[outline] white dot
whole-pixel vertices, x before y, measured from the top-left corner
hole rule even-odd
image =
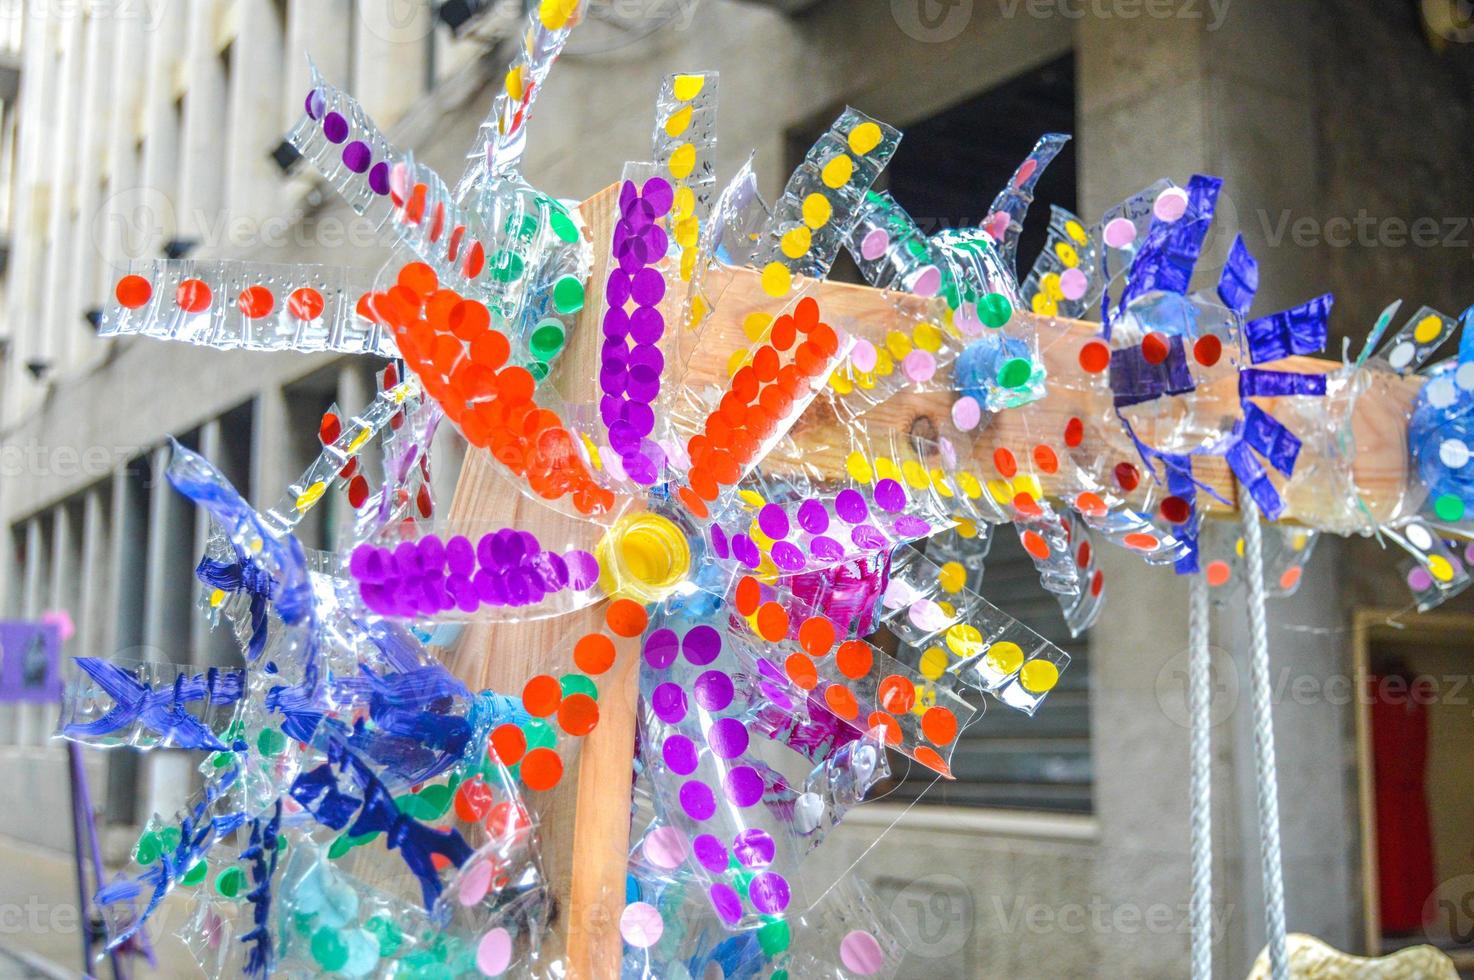
[[[823,799],[816,793],[809,792],[800,795],[794,802],[794,821],[800,832],[806,834],[811,832],[818,827],[825,813],[825,805]]]
[[[1468,447],[1463,441],[1456,439],[1446,439],[1439,445],[1439,457],[1443,464],[1451,469],[1457,469],[1462,467],[1469,461],[1470,451]]]
[[[1409,524],[1406,529],[1406,537],[1413,545],[1421,551],[1428,551],[1433,546],[1433,539],[1431,533],[1421,524]]]
[[[1453,404],[1457,397],[1457,393],[1452,380],[1446,376],[1437,378],[1429,382],[1426,389],[1428,401],[1434,408],[1446,408]]]
[[[1474,390],[1474,360],[1460,365],[1455,372],[1455,381],[1458,387],[1466,391]]]
[[[1395,346],[1389,354],[1388,360],[1392,367],[1399,370],[1407,366],[1411,361],[1416,352],[1416,346],[1411,341],[1403,341]]]

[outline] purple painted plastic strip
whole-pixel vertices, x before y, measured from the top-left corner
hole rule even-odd
[[[1247,368],[1239,373],[1239,393],[1241,399],[1260,396],[1274,397],[1289,396],[1323,396],[1326,391],[1326,376],[1319,374],[1303,374],[1287,371]]]
[[[1228,450],[1225,457],[1232,471],[1242,486],[1246,488],[1265,516],[1272,520],[1277,520],[1284,510],[1283,501],[1270,480],[1265,470],[1246,443],[1238,441]]]
[[[1329,314],[1333,301],[1331,294],[1325,294],[1298,306],[1246,323],[1245,332],[1251,361],[1256,364],[1280,359],[1292,355],[1306,355],[1318,353],[1326,346]]]
[[[1244,418],[1239,429],[1244,442],[1267,459],[1274,468],[1286,476],[1292,476],[1302,442],[1288,428],[1252,402],[1244,402]]]
[[[1169,340],[1169,351],[1167,359],[1158,365],[1146,361],[1140,345],[1111,351],[1109,378],[1115,397],[1113,402],[1118,409],[1168,395],[1177,395],[1194,391],[1195,385],[1187,362],[1184,339],[1180,336],[1171,336]]]
[[[1235,238],[1217,287],[1218,294],[1226,306],[1245,316],[1252,305],[1259,285],[1259,271],[1257,262],[1240,235]]]

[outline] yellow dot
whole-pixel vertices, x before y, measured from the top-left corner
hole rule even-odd
[[[969,499],[976,499],[981,496],[983,488],[976,475],[968,471],[959,471],[956,476],[958,486]],[[970,537],[975,536],[977,532],[976,526],[969,521],[972,533],[964,536]]]
[[[696,245],[699,235],[699,222],[695,215],[689,215],[683,218],[677,219],[674,223],[674,236],[680,246],[684,249],[691,249]],[[695,256],[693,252],[690,259],[694,266]]]
[[[792,286],[792,277],[788,268],[780,262],[774,261],[769,263],[764,267],[761,277],[762,288],[770,296],[781,298],[788,294]]]
[[[988,663],[996,672],[1007,675],[1015,673],[1023,663],[1024,655],[1020,646],[1010,641],[1000,641],[992,644],[986,652],[986,659]]]
[[[755,491],[749,489],[739,490],[739,497],[751,507],[755,509],[760,508],[766,504],[766,500],[759,494]]]
[[[803,225],[797,225],[785,233],[780,239],[780,247],[784,255],[791,259],[799,259],[808,252],[812,238],[810,229]]]
[[[672,214],[678,219],[694,214],[696,201],[694,192],[691,187],[682,185],[675,190],[672,203]]]
[[[773,319],[772,315],[764,312],[754,312],[746,316],[743,321],[743,330],[746,337],[752,342],[756,343],[765,339],[768,335],[769,329]]]
[[[209,603],[212,608],[217,608],[222,605],[227,595],[223,589],[215,588],[210,594],[209,599]]]
[[[1042,289],[1032,297],[1031,305],[1033,312],[1038,315],[1049,316],[1057,315],[1058,311],[1057,302],[1050,298]]]
[[[556,31],[562,29],[570,18],[571,11],[563,0],[542,0],[539,10],[539,17],[544,27],[548,30]]]
[[[870,390],[874,388],[876,384],[876,379],[874,374],[869,373],[857,374],[854,381],[861,389]]]
[[[1078,253],[1072,246],[1064,242],[1058,242],[1055,247],[1056,254],[1066,267],[1073,268],[1079,265],[1079,261]]]
[[[350,456],[355,454],[368,442],[372,435],[372,429],[364,428],[358,432],[345,448],[346,454]]]
[[[1303,551],[1309,541],[1308,535],[1303,532],[1297,532],[1293,535],[1291,546],[1294,551]]]
[[[802,203],[802,214],[804,223],[812,229],[819,229],[828,223],[832,214],[832,206],[825,196],[816,192],[808,195]]]
[[[848,133],[848,143],[851,151],[858,155],[865,155],[879,145],[883,137],[883,132],[877,123],[867,121],[856,126]]]
[[[1087,233],[1082,225],[1078,221],[1070,220],[1065,223],[1065,231],[1068,237],[1078,245],[1084,245],[1088,239]]]
[[[987,481],[987,489],[994,500],[1000,504],[1008,504],[1013,500],[1014,492],[1008,481],[994,478]]]
[[[964,517],[955,517],[955,529],[958,534],[965,539],[971,539],[977,537],[978,531],[976,522],[970,518]]]
[[[674,138],[678,137],[688,129],[692,121],[693,115],[693,107],[688,105],[673,113],[666,121],[663,128],[668,137]]]
[[[937,600],[937,606],[941,611],[944,617],[950,619],[955,619],[957,616],[955,606],[950,602],[946,600]]]
[[[897,480],[901,479],[901,473],[895,462],[888,457],[877,457],[875,460],[875,472],[878,478]]]
[[[707,310],[705,301],[698,295],[693,295],[691,301],[690,319],[687,324],[687,329],[695,329],[705,317]],[[689,274],[686,260],[687,256],[691,256],[694,262],[694,252],[689,252],[682,258],[682,265],[683,277],[689,279]]]
[[[1020,674],[1020,681],[1024,688],[1032,693],[1041,694],[1050,690],[1057,684],[1059,677],[1059,670],[1053,662],[1043,658],[1036,658],[1023,665]]]
[[[690,101],[700,94],[704,87],[705,79],[703,75],[677,75],[673,80],[673,94],[678,101]]]
[[[854,384],[848,376],[842,371],[836,371],[830,376],[829,383],[831,388],[840,395],[848,395],[854,391]]]
[[[1420,344],[1427,344],[1436,339],[1443,330],[1443,322],[1439,317],[1430,314],[1418,322],[1414,329],[1414,340]]]
[[[943,337],[940,327],[926,321],[917,325],[913,331],[912,338],[917,347],[928,352],[935,353],[940,350]]]
[[[919,660],[918,667],[920,672],[926,679],[934,681],[940,679],[945,672],[948,662],[948,655],[941,647],[932,647],[923,652]]]
[[[916,685],[916,699],[910,713],[919,717],[936,704],[936,690],[929,685]]]
[[[1245,545],[1243,537],[1239,537],[1236,541],[1234,547],[1235,552],[1238,557],[1243,558],[1245,554]]]
[[[505,89],[509,97],[514,101],[520,102],[523,96],[523,73],[522,66],[511,68],[505,78]]]
[[[940,567],[938,577],[939,583],[944,590],[950,593],[955,593],[960,591],[965,587],[967,571],[961,563],[954,561],[949,561]]]
[[[843,188],[850,180],[853,174],[854,167],[853,160],[845,154],[838,154],[827,162],[821,170],[821,177],[825,185],[833,189]]]
[[[925,468],[917,460],[909,459],[904,462],[902,468],[906,483],[914,489],[926,489],[930,482],[929,476]]]
[[[694,146],[688,142],[676,148],[672,153],[668,161],[667,166],[670,173],[675,179],[682,180],[689,176],[694,168],[696,161],[696,151]]]
[[[1064,297],[1059,274],[1054,272],[1048,272],[1040,277],[1040,288],[1050,299],[1056,302]]]
[[[898,360],[902,359],[913,350],[912,341],[900,330],[891,330],[886,334],[885,345],[891,356]]]
[[[859,483],[868,484],[872,483],[875,477],[874,469],[864,455],[858,451],[853,451],[846,457],[846,470],[850,477]]]
[[[1452,580],[1454,573],[1453,565],[1442,555],[1429,555],[1427,560],[1429,573],[1438,581],[1445,582]]]
[[[895,360],[887,350],[883,348],[877,350],[877,364],[873,373],[877,376],[882,377],[889,376],[895,369]]]
[[[956,623],[947,630],[945,641],[949,649],[959,657],[965,659],[975,657],[982,650],[982,637],[980,632],[977,628],[965,623]]]
[[[746,364],[749,359],[749,355],[747,351],[738,349],[728,358],[727,370],[729,377],[734,375]]]
[[[1033,474],[1020,474],[1013,479],[1013,487],[1014,493],[1029,493],[1038,503],[1043,496],[1040,482]]]
[[[597,446],[587,434],[581,433],[579,434],[588,452],[596,470],[602,470],[602,463],[599,457]]]
[[[295,507],[300,512],[304,512],[318,502],[326,491],[327,486],[325,482],[319,481],[310,485],[296,498]]]
[[[935,467],[929,472],[931,483],[936,492],[943,497],[951,499],[955,494],[945,473],[940,467]]]

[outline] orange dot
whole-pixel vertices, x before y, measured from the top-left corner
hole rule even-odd
[[[1046,560],[1050,557],[1050,549],[1044,538],[1036,532],[1031,530],[1024,530],[1020,536],[1021,542],[1026,551],[1034,558],[1041,561]]]
[[[152,296],[152,287],[148,280],[139,275],[128,275],[121,278],[115,286],[115,296],[119,304],[125,308],[136,309],[146,305]]]
[[[611,603],[606,613],[606,622],[610,630],[620,637],[635,637],[643,633],[648,623],[648,615],[644,607],[633,600],[625,598],[616,600]]]
[[[479,240],[472,240],[467,252],[462,268],[464,275],[470,279],[475,279],[480,275],[485,266],[485,248]]]
[[[812,690],[817,684],[817,668],[811,659],[802,653],[793,653],[785,660],[785,669],[790,679],[798,686],[806,690]]]
[[[694,493],[690,487],[681,487],[676,495],[692,514],[699,519],[706,519],[709,515],[709,510],[704,501]]]
[[[993,457],[994,465],[998,473],[1005,478],[1013,478],[1017,472],[1017,463],[1014,454],[1006,448],[1000,447],[994,450]]]
[[[1159,543],[1158,539],[1152,535],[1143,533],[1129,533],[1123,537],[1123,543],[1128,547],[1136,550],[1147,551],[1155,549]]]
[[[535,791],[546,791],[557,785],[563,775],[563,761],[552,749],[540,747],[528,752],[521,764],[521,779],[528,788]]]
[[[1054,450],[1048,445],[1040,444],[1034,447],[1033,454],[1036,465],[1042,472],[1053,474],[1058,470],[1058,457]]]
[[[715,449],[710,454],[705,464],[716,481],[721,484],[732,484],[737,482],[741,475],[740,467],[730,452],[720,449]]]
[[[320,292],[309,287],[302,287],[292,292],[288,298],[288,310],[293,317],[299,320],[307,321],[316,320],[322,313],[325,307],[325,301]]]
[[[237,301],[238,308],[242,314],[251,319],[263,318],[271,313],[274,307],[275,300],[271,292],[265,286],[253,285],[242,291]]]
[[[1166,337],[1159,332],[1153,331],[1146,334],[1141,343],[1142,358],[1149,364],[1158,365],[1166,361],[1170,353],[1170,346]]]
[[[1281,588],[1288,591],[1294,589],[1298,584],[1301,578],[1302,570],[1298,565],[1285,570],[1280,577],[1279,582]]]
[[[490,746],[497,759],[504,765],[513,765],[520,761],[526,751],[526,738],[521,728],[514,724],[500,724],[490,735]]]
[[[1068,448],[1077,448],[1083,440],[1084,431],[1082,419],[1073,416],[1067,423],[1064,432],[1064,440]]]
[[[514,366],[503,369],[498,375],[499,396],[511,406],[523,405],[530,401],[535,387],[535,381],[530,373],[525,368]]]
[[[843,685],[835,683],[828,686],[825,691],[825,702],[833,713],[844,720],[854,720],[858,715],[859,711],[858,704],[854,695],[848,688]]]
[[[1092,492],[1082,492],[1075,500],[1075,509],[1084,515],[1096,517],[1104,516],[1107,511],[1107,507],[1104,500],[1098,495]]]
[[[199,313],[209,308],[212,300],[212,289],[202,280],[194,278],[182,281],[176,289],[176,303],[183,311],[193,314]]]
[[[789,628],[789,616],[782,606],[775,602],[770,601],[762,604],[757,611],[757,625],[760,635],[771,642],[777,642],[785,637]]]
[[[602,633],[591,633],[579,639],[574,647],[574,661],[576,666],[586,674],[597,675],[604,673],[612,666],[616,653],[614,643]]]
[[[477,777],[467,781],[458,788],[454,801],[454,809],[458,818],[467,823],[476,823],[485,817],[490,807],[489,798],[490,790],[481,779]]]
[[[923,714],[921,723],[923,733],[927,739],[939,745],[946,745],[954,739],[957,733],[957,722],[954,713],[949,709],[939,706],[934,706]]]
[[[558,721],[560,726],[567,734],[577,737],[586,735],[596,727],[599,719],[598,703],[586,694],[576,693],[564,698],[558,709]]]
[[[562,698],[561,688],[557,679],[548,674],[534,676],[525,685],[522,698],[524,706],[529,713],[535,717],[549,717],[557,711]]]
[[[807,618],[801,625],[799,631],[799,642],[809,654],[815,657],[821,657],[827,654],[833,645],[835,638],[835,628],[832,622],[821,616]]]
[[[1110,351],[1107,345],[1099,340],[1091,340],[1082,345],[1079,354],[1079,362],[1082,369],[1088,373],[1097,374],[1103,372],[1109,367],[1110,359]]]
[[[860,640],[850,640],[840,645],[836,653],[836,665],[842,674],[851,679],[858,679],[867,675],[871,670],[873,663],[873,653],[868,644]]]
[[[885,743],[893,746],[901,744],[902,734],[899,723],[893,716],[879,711],[874,711],[866,719],[867,730],[873,731],[880,728]]]
[[[467,340],[475,339],[490,329],[490,313],[485,305],[475,300],[460,300],[451,307],[446,315],[446,325],[455,335]],[[499,367],[500,363],[488,366]]]
[[[914,750],[913,757],[921,764],[945,776],[951,777],[951,769],[936,751],[927,746],[919,746]]]
[[[756,611],[761,600],[761,588],[756,579],[750,576],[745,576],[738,581],[735,593],[735,601],[738,612],[744,616],[750,616]]]
[[[1140,484],[1140,471],[1130,462],[1122,461],[1115,466],[1113,472],[1116,481],[1123,491],[1130,493]]]
[[[1020,492],[1014,495],[1012,503],[1016,511],[1024,516],[1036,518],[1042,515],[1042,509],[1031,494],[1026,492]]]
[[[1206,367],[1214,366],[1220,358],[1222,353],[1222,341],[1214,335],[1208,334],[1199,338],[1194,344],[1193,351],[1195,360]]]
[[[706,466],[695,466],[688,472],[688,482],[692,491],[703,501],[714,501],[720,493],[719,487],[711,471]]]
[[[439,285],[438,278],[433,270],[428,264],[421,262],[412,262],[407,264],[401,269],[397,280],[398,284],[414,292],[422,297],[426,297],[435,292]]]
[[[877,689],[877,697],[881,707],[894,714],[904,714],[914,706],[916,697],[915,688],[910,680],[900,675],[892,674],[883,678]]]

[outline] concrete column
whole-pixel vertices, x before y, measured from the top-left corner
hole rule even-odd
[[[354,17],[352,0],[289,0],[283,73],[285,81],[280,124],[284,135],[304,113],[305,99],[310,83],[309,56],[328,81],[342,88],[350,82],[352,22]]]
[[[77,134],[86,59],[82,57],[83,19],[79,15],[62,18],[58,57],[58,86],[51,107],[55,114],[54,133],[49,170],[55,181],[48,224],[48,260],[43,325],[49,339],[47,348],[53,360],[52,375],[60,374],[68,368],[73,339],[78,335],[74,324],[82,311],[72,312],[74,298],[71,294],[76,258],[71,252],[71,215],[77,191]]]
[[[36,516],[27,521],[27,562],[25,588],[25,619],[36,620],[46,608],[48,590],[52,586],[53,550],[54,540],[48,540],[41,516]],[[30,704],[20,704],[15,707],[16,726],[14,743],[21,746],[30,746],[39,743],[42,707]]]
[[[145,659],[144,642],[144,616],[146,585],[144,574],[147,557],[147,536],[148,504],[146,483],[130,473],[128,465],[115,470],[112,482],[111,517],[113,544],[109,558],[108,575],[113,584],[110,641],[110,655],[127,660]],[[110,823],[130,823],[134,821],[136,802],[139,797],[138,754],[131,752],[110,752],[108,756],[107,779],[107,816]],[[148,459],[131,463],[147,472]]]
[[[88,490],[84,495],[81,577],[82,590],[79,603],[78,632],[74,648],[78,655],[107,658],[113,650],[112,636],[115,626],[109,613],[111,605],[112,581],[108,575],[112,553],[111,516],[108,503],[109,490],[100,484]]]
[[[141,199],[137,183],[143,178],[137,145],[143,119],[149,38],[142,19],[128,18],[115,24],[117,53],[112,66],[107,142],[102,200],[93,219],[92,246],[97,255],[97,295],[107,300],[117,277],[121,275],[130,254],[127,224],[130,202]]]
[[[171,6],[154,31],[149,34],[142,130],[143,160],[140,190],[125,207],[123,221],[127,237],[126,250],[131,257],[154,257],[164,242],[177,236],[180,226],[177,202],[174,197],[178,182],[181,148],[177,100],[183,93],[176,88],[179,64],[184,56],[186,35],[182,6]]]
[[[216,247],[227,216],[223,211],[225,179],[224,157],[227,150],[230,117],[228,112],[227,69],[218,45],[221,7],[216,0],[192,3],[188,8],[184,57],[184,103],[180,174],[176,204],[183,235]]]
[[[76,309],[76,316],[61,324],[77,338],[75,364],[95,356],[101,346],[83,317],[85,311],[102,305],[108,295],[100,284],[98,269],[101,262],[96,243],[97,211],[104,198],[101,185],[114,119],[112,88],[117,37],[121,27],[115,19],[93,17],[88,22],[86,36],[86,78],[81,111],[77,121],[77,187],[71,234],[74,265],[70,279],[70,305]]]
[[[354,35],[354,77],[351,89],[377,124],[386,130],[393,125],[425,90],[426,59],[430,35],[435,26],[430,5],[398,0],[361,0],[356,5],[357,20]]]
[[[286,131],[281,122],[283,54],[286,26],[274,0],[235,0],[239,27],[231,47],[231,69],[228,117],[224,118],[226,191],[233,226],[239,221],[240,228],[231,232],[236,246],[252,247],[264,244],[258,222],[276,213],[281,205],[282,174],[269,156]]]
[[[249,499],[258,510],[273,503],[295,473],[291,472],[292,461],[288,450],[290,435],[289,415],[286,392],[280,387],[272,386],[261,392],[254,401],[251,440],[251,475]]]

